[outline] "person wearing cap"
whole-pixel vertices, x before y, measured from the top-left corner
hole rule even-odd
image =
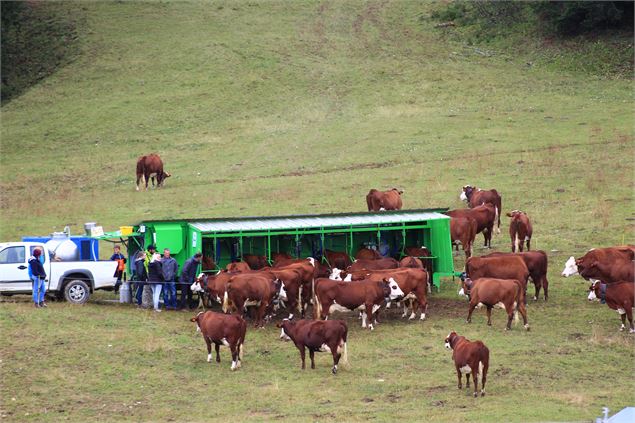
[[[42,250],[36,247],[28,261],[29,267],[29,273],[33,282],[33,299],[35,308],[42,307],[48,307],[44,299],[46,290],[45,281],[47,276],[45,272],[44,267],[40,258],[42,254]]]
[[[193,284],[197,274],[198,267],[202,260],[202,253],[198,252],[196,254],[185,262],[179,279],[181,292],[181,297],[179,307],[182,310],[187,307],[189,308],[192,298],[192,293],[190,286]]]

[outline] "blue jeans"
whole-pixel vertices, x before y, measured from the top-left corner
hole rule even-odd
[[[176,287],[175,282],[165,282],[164,285],[164,289],[163,293],[164,297],[164,303],[167,308],[176,308],[177,304],[176,295]]]
[[[151,283],[150,286],[152,290],[153,298],[153,305],[155,310],[159,310],[159,306],[161,293],[163,284],[159,283]]]
[[[38,304],[44,302],[44,300],[46,289],[45,281],[42,277],[32,276],[33,286],[33,294],[32,296],[34,303]]]
[[[142,304],[142,298],[144,283],[140,282],[137,282],[134,284],[135,286],[136,291],[135,296],[137,306]]]

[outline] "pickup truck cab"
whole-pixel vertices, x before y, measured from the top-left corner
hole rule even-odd
[[[32,294],[32,282],[29,277],[28,268],[28,260],[32,255],[34,248],[40,248],[43,252],[44,261],[43,265],[47,275],[46,284],[47,293],[51,294],[75,304],[84,304],[89,298],[91,293],[98,289],[112,289],[116,282],[115,271],[118,263],[114,261],[52,261],[49,252],[42,243],[32,242],[9,242],[0,244],[0,295]]]

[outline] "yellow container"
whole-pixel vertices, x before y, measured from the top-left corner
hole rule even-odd
[[[131,226],[120,226],[120,232],[122,236],[129,235],[131,235],[133,232],[133,227]]]

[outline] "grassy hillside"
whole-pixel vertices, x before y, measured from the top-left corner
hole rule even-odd
[[[136,310],[95,302],[81,308],[58,303],[39,314],[30,308],[26,297],[3,301],[0,311],[2,378],[0,413],[12,420],[102,419],[113,420],[224,420],[233,414],[240,420],[349,420],[528,421],[593,419],[606,404],[614,411],[633,402],[633,337],[618,333],[618,315],[599,304],[585,304],[585,284],[578,278],[563,280],[558,276],[565,259],[593,247],[635,242],[633,216],[634,145],[632,79],[605,80],[528,61],[525,56],[483,55],[478,48],[449,39],[424,18],[434,5],[403,1],[343,2],[242,1],[205,3],[84,2],[77,5],[79,58],[1,108],[0,195],[0,241],[59,230],[68,223],[78,233],[86,221],[97,221],[108,230],[149,218],[208,217],[363,211],[368,188],[403,187],[405,208],[459,206],[458,191],[465,184],[496,188],[503,196],[503,209],[525,209],[534,221],[533,247],[550,251],[552,300],[528,307],[532,331],[504,333],[501,313],[494,314],[494,327],[485,327],[482,312],[470,327],[463,322],[467,306],[457,298],[451,281],[431,301],[429,322],[404,325],[395,314],[373,334],[362,332],[350,317],[353,369],[334,378],[327,374],[328,358],[319,357],[317,371],[299,374],[297,353],[290,344],[278,344],[276,328],[249,332],[245,368],[230,375],[225,355],[221,370],[204,363],[203,343],[183,314],[148,315]],[[489,396],[477,402],[456,391],[450,354],[442,350],[442,340],[451,329],[487,343],[493,351]],[[136,193],[134,186],[136,157],[151,152],[160,153],[171,175],[163,189]],[[509,241],[504,233],[494,239],[495,248],[507,250]],[[35,357],[40,366],[25,365]]]

